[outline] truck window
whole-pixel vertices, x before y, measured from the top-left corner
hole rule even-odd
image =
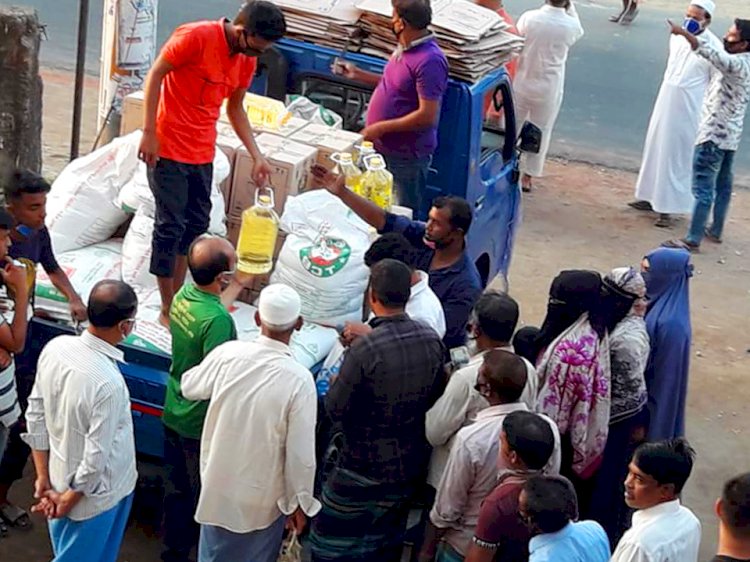
[[[516,128],[513,103],[510,84],[507,80],[503,80],[495,88],[493,94],[493,107],[501,113],[500,120],[484,118],[481,137],[481,160],[483,160],[493,152],[502,152],[504,162],[511,159],[513,155],[516,132]],[[513,117],[507,118],[509,113]]]

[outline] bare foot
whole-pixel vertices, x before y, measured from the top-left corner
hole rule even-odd
[[[169,329],[170,327],[169,315],[162,311],[159,316],[159,323],[163,326]]]
[[[522,191],[527,193],[532,191],[532,178],[531,176],[527,174],[523,174],[521,178],[521,185]]]

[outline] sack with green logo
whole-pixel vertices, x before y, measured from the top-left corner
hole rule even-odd
[[[288,233],[270,281],[284,283],[296,289],[302,299],[302,314],[305,319],[321,324],[340,328],[348,321],[360,321],[364,294],[370,273],[364,262],[364,254],[370,246],[369,226],[364,222],[336,197],[324,190],[314,190],[288,199],[281,220],[281,229]]]

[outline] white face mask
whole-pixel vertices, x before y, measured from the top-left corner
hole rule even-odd
[[[467,335],[466,347],[471,357],[475,356],[478,352],[478,348],[476,340],[476,337],[471,334]]]

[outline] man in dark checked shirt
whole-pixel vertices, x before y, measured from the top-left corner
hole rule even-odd
[[[411,273],[405,264],[386,258],[371,268],[369,299],[375,318],[370,321],[373,331],[356,340],[347,353],[338,376],[326,397],[325,408],[333,423],[339,425],[344,436],[338,463],[324,483],[321,497],[323,508],[313,523],[311,537],[313,561],[348,559],[388,561],[399,560],[410,502],[419,485],[424,482],[430,450],[425,434],[425,414],[443,392],[445,381],[443,373],[444,346],[434,330],[409,318],[404,311],[410,294]]]

